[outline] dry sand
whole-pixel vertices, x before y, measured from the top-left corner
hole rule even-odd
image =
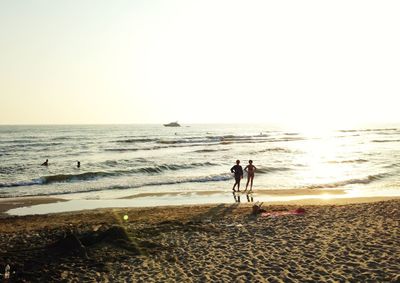
[[[146,208],[106,209],[38,216],[4,217],[0,219],[0,271],[4,270],[5,264],[10,263],[13,282],[215,282],[400,282],[400,200],[345,205],[302,206],[307,212],[302,216],[263,217],[251,214],[251,204],[212,205]],[[298,205],[285,205],[264,206],[269,211],[295,209]],[[128,215],[128,221],[123,220],[123,215]]]

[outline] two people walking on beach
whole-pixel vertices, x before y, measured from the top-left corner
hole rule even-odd
[[[231,172],[234,173],[235,181],[235,182],[232,189],[234,193],[235,192],[235,188],[237,185],[237,191],[240,192],[240,182],[243,177],[243,170],[241,165],[240,167],[240,160],[236,160],[236,165],[235,165],[231,168]],[[247,180],[246,187],[245,191],[247,191],[249,183],[250,183],[250,193],[252,190],[253,182],[256,169],[256,168],[253,164],[253,160],[249,160],[249,164],[246,166],[244,170],[247,174]]]

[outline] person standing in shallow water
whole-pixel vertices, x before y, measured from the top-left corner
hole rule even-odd
[[[253,161],[251,160],[249,160],[249,165],[246,166],[244,170],[248,173],[247,174],[248,177],[245,191],[247,191],[247,189],[250,181],[250,191],[252,191],[253,182],[254,176],[255,170],[256,172],[256,168],[253,164],[252,166]]]
[[[239,191],[240,193],[240,181],[243,177],[243,171],[242,166],[238,165],[240,164],[240,160],[236,160],[236,165],[235,165],[231,168],[231,172],[234,173],[235,181],[235,182],[232,189],[234,193],[235,192],[235,188],[237,184],[238,193]]]

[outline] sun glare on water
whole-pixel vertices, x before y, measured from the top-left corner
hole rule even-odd
[[[305,170],[299,171],[297,178],[304,184],[313,184],[317,186],[321,185],[321,189],[325,185],[344,180],[349,175],[348,168],[341,166],[336,166],[334,162],[343,154],[344,149],[337,139],[331,136],[333,135],[327,133],[323,135],[320,131],[318,135],[308,134],[308,139],[303,142],[298,149],[298,150],[302,152],[294,162],[308,168]]]

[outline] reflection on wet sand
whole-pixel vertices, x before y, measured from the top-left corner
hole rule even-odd
[[[242,202],[241,201],[240,199],[241,195],[246,195],[247,202],[254,202],[253,193],[251,192],[243,192],[245,193],[237,192],[233,192],[234,201],[238,203]]]

